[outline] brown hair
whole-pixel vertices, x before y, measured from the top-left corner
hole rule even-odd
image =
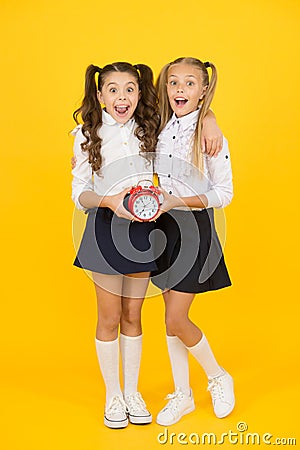
[[[198,59],[190,57],[183,57],[177,59],[170,63],[164,66],[159,75],[156,85],[159,101],[160,116],[161,118],[159,132],[164,128],[171,117],[173,112],[170,105],[167,92],[167,81],[168,71],[171,66],[182,63],[192,65],[200,69],[202,77],[203,87],[207,86],[207,89],[202,100],[198,103],[202,105],[194,135],[193,149],[194,161],[195,165],[202,171],[203,165],[201,142],[202,122],[208,111],[213,98],[216,87],[217,73],[215,66],[211,63],[208,62],[204,63]],[[211,67],[212,73],[210,80],[208,74],[207,67]]]
[[[126,62],[118,62],[106,65],[102,70],[99,66],[92,65],[88,66],[85,76],[85,94],[81,106],[73,113],[73,117],[77,124],[79,124],[78,117],[80,114],[83,122],[82,132],[86,139],[81,145],[82,149],[89,152],[89,161],[94,172],[99,171],[102,163],[101,150],[102,141],[97,132],[102,125],[102,110],[97,97],[97,90],[101,92],[106,76],[112,72],[125,72],[134,76],[138,83],[141,95],[134,113],[134,118],[137,124],[134,134],[141,142],[140,147],[142,155],[151,160],[151,153],[155,152],[157,141],[157,130],[159,122],[157,95],[153,83],[153,73],[150,67],[141,63],[134,66]],[[97,84],[94,76],[99,73]]]

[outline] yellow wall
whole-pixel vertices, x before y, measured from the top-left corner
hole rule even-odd
[[[121,440],[125,449],[140,449],[139,440],[143,440],[145,449],[161,448],[155,438],[162,428],[154,424],[140,428],[132,426],[118,433],[104,428],[102,422],[103,390],[93,345],[96,312],[93,286],[88,277],[73,266],[72,218],[74,209],[70,197],[72,140],[67,133],[73,127],[72,112],[80,103],[86,66],[91,63],[102,65],[117,60],[148,63],[157,75],[162,65],[179,56],[194,56],[214,62],[219,72],[219,82],[213,108],[223,131],[230,143],[234,171],[235,199],[226,211],[227,227],[226,258],[234,284],[233,288],[197,297],[191,313],[206,333],[220,361],[233,374],[236,381],[237,407],[230,417],[220,421],[213,417],[202,371],[191,360],[191,378],[198,410],[171,429],[176,432],[217,432],[236,431],[237,422],[246,421],[251,432],[270,433],[277,437],[296,437],[296,413],[298,406],[293,397],[299,396],[298,268],[299,164],[299,3],[295,0],[234,0],[207,2],[196,0],[105,2],[97,0],[1,1],[0,7],[1,25],[1,180],[3,188],[1,196],[1,331],[0,347],[1,399],[4,403],[0,440],[4,449],[49,449],[53,447],[66,450],[116,449]],[[163,330],[163,306],[160,298],[146,300],[143,313],[145,342],[141,372],[140,387],[154,416],[164,404],[163,398],[172,388]],[[177,442],[172,448],[182,448]]]

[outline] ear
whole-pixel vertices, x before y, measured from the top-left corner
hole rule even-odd
[[[142,96],[142,94],[140,90],[139,93],[138,99],[140,100]]]
[[[208,86],[207,84],[204,88],[203,86],[202,92],[200,96],[199,100],[202,100],[204,98],[206,90],[207,90]]]
[[[102,97],[101,91],[97,91],[97,98],[100,104],[104,104],[103,99],[103,95]]]

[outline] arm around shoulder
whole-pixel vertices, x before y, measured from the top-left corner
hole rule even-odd
[[[211,189],[205,193],[208,201],[207,207],[223,208],[227,206],[231,201],[233,197],[233,191],[232,174],[231,161],[227,138],[223,137],[223,146],[221,151],[216,158],[208,158],[208,171],[211,185]]]

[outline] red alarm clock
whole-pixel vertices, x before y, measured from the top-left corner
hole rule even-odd
[[[131,189],[128,195],[124,199],[124,204],[125,208],[131,212],[135,217],[143,221],[150,221],[154,219],[157,215],[159,211],[161,202],[160,203],[160,198],[161,192],[147,180],[142,180],[147,182],[151,184],[147,186],[142,186],[139,184]]]

